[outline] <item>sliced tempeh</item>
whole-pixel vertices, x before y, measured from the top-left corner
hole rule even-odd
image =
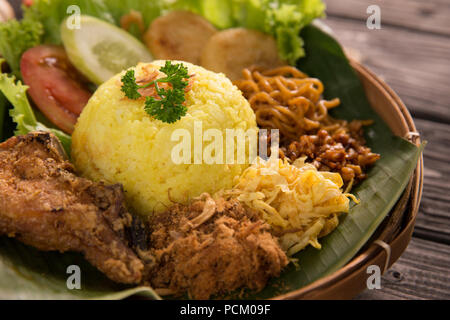
[[[217,32],[216,28],[204,18],[199,15],[186,11],[172,11],[166,15],[155,19],[144,36],[144,41],[156,59],[179,60],[190,62],[199,65],[201,54],[203,48],[211,36]]]
[[[266,69],[284,65],[279,56],[276,42],[274,38],[270,36],[257,31],[241,28],[233,28],[217,33],[211,37],[204,49],[202,54],[201,65],[210,70],[217,72],[221,72],[228,76],[232,81],[241,78],[243,68],[254,67]]]

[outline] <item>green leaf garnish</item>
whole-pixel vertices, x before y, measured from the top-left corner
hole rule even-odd
[[[136,82],[134,70],[129,70],[121,79],[123,84],[121,88],[122,92],[124,92],[127,98],[134,100],[138,99],[142,96],[141,95],[138,91],[139,87]]]
[[[182,64],[174,64],[170,61],[166,61],[165,66],[161,67],[160,71],[167,75],[166,77],[154,80],[144,85],[137,85],[134,70],[129,70],[122,78],[122,85],[121,90],[128,99],[136,100],[143,96],[137,90],[147,88],[154,85],[159,98],[151,97],[146,97],[144,110],[151,116],[158,120],[168,123],[173,123],[181,119],[187,113],[187,109],[184,104],[185,100],[185,89],[188,85],[188,81],[185,80],[189,78],[187,67]],[[171,89],[160,88],[157,83],[170,83]]]
[[[166,74],[168,76],[159,82],[170,82],[174,89],[184,89],[188,86],[188,82],[184,80],[189,78],[187,66],[186,68],[182,63],[178,64],[173,64],[167,60],[165,66],[160,68],[160,71]]]
[[[42,23],[26,19],[19,21],[15,19],[0,23],[0,56],[3,56],[11,69],[13,75],[21,79],[20,66],[20,61],[23,54],[27,50],[40,44],[43,33],[43,28]]]

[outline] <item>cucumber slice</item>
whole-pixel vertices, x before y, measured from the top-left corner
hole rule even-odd
[[[123,70],[136,65],[140,62],[150,62],[154,59],[148,50],[141,42],[125,31],[111,24],[90,16],[82,16],[80,18],[80,29],[70,29],[65,19],[61,25],[61,35],[63,43],[69,58],[73,65],[90,80],[98,85],[103,83],[115,75]]]

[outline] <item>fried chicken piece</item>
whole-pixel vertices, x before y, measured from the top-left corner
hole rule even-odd
[[[124,206],[124,195],[121,185],[106,186],[102,183],[96,183],[76,176],[74,168],[66,158],[58,139],[49,133],[37,132],[22,136],[11,138],[0,145],[0,235],[7,235],[42,250],[63,252],[70,251],[82,252],[87,260],[114,281],[129,284],[139,283],[142,279],[143,263],[127,245],[126,235],[127,229],[132,223],[132,218]]]
[[[225,201],[224,199],[214,200],[208,195],[203,195],[201,199],[194,202],[189,206],[175,205],[168,212],[154,216],[149,223],[152,229],[151,240],[151,251],[156,261],[148,280],[151,285],[158,290],[179,295],[187,291],[190,297],[197,299],[208,299],[211,295],[225,293],[242,287],[246,287],[258,291],[264,288],[269,278],[279,275],[288,262],[286,254],[281,250],[276,239],[267,231],[269,227],[259,218],[257,213],[245,210],[238,200]]]

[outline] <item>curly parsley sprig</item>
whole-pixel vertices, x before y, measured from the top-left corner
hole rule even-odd
[[[184,104],[185,100],[185,90],[188,85],[187,79],[189,79],[188,70],[182,63],[173,65],[171,61],[166,61],[165,66],[161,67],[160,71],[167,75],[166,77],[154,80],[144,85],[137,85],[134,70],[129,70],[122,78],[122,85],[121,89],[128,99],[136,100],[143,96],[137,90],[147,88],[154,85],[159,98],[150,97],[146,97],[145,106],[144,108],[147,113],[154,118],[167,123],[173,123],[179,120],[187,114],[187,109]],[[172,87],[168,89],[158,87],[158,83],[169,83]]]

